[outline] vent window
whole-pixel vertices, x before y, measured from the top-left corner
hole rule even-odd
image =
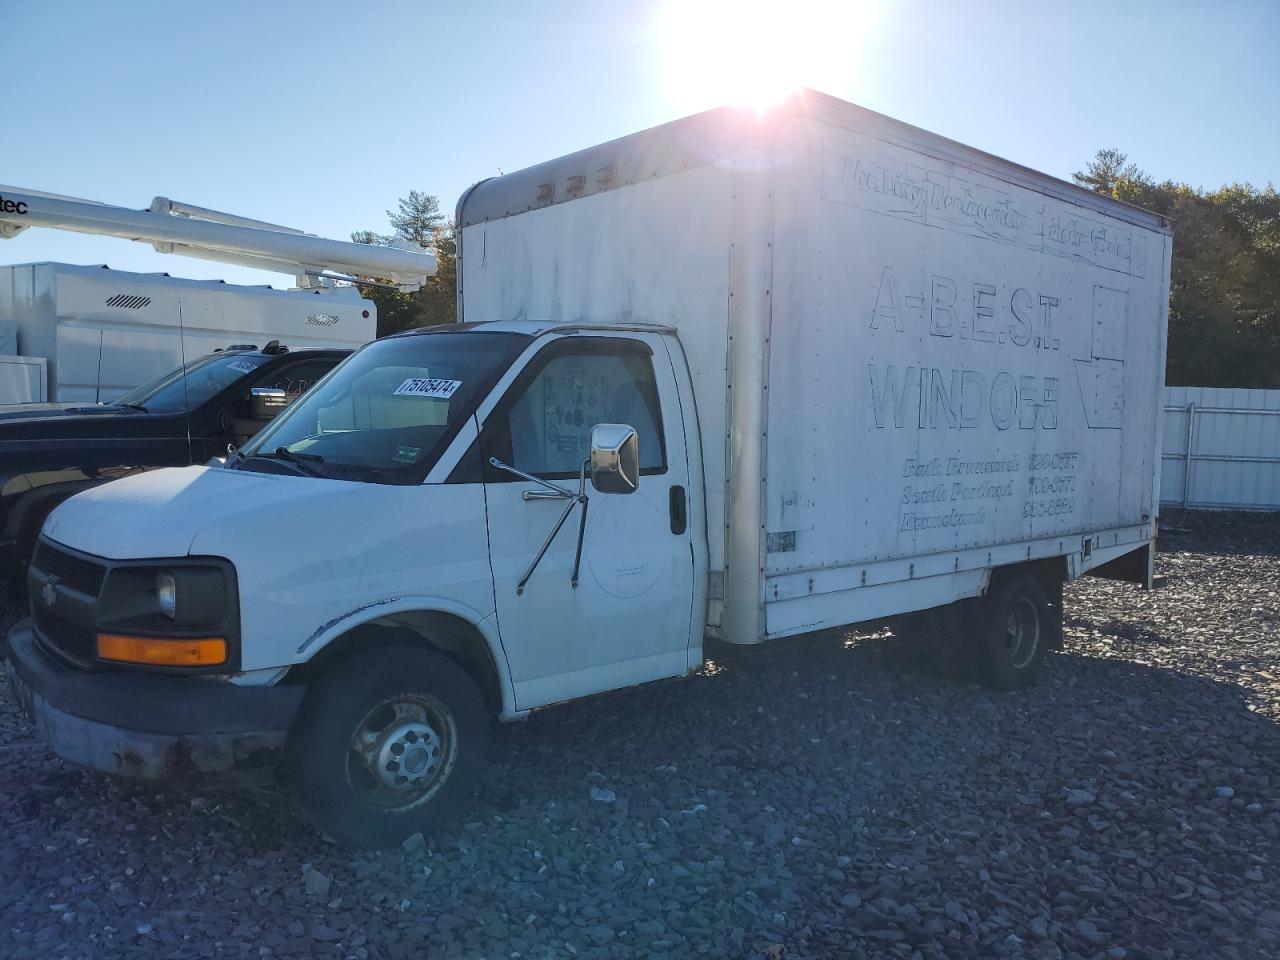
[[[148,296],[123,294],[118,294],[106,300],[106,305],[119,308],[128,309],[139,309],[150,304],[152,299]]]

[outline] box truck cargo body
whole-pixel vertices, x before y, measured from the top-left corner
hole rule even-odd
[[[373,339],[376,329],[376,308],[353,287],[289,291],[115,270],[102,266],[84,266],[48,262],[0,267],[0,324],[16,327],[18,355],[47,360],[47,400],[65,402],[108,401],[179,366],[183,362],[235,344],[250,343],[260,347],[275,339],[294,349],[353,349]]]
[[[766,118],[731,109],[700,115],[476,185],[458,205],[460,312],[465,321],[523,318],[614,323],[655,322],[677,328],[692,369],[705,468],[710,568],[709,634],[742,644],[929,607],[982,593],[993,567],[1051,557],[1070,578],[1150,544],[1158,501],[1159,443],[1171,237],[1161,218],[829,97],[807,92]]]
[[[460,323],[376,340],[349,357],[223,463],[132,475],[70,498],[49,515],[27,575],[33,616],[10,631],[7,670],[16,698],[61,757],[114,772],[163,777],[183,762],[220,770],[262,749],[282,747],[297,801],[333,836],[355,845],[385,845],[439,825],[462,806],[478,780],[493,716],[508,721],[560,702],[698,670],[708,636],[741,644],[909,614],[936,621],[990,687],[1009,690],[1033,683],[1062,634],[1061,584],[1084,573],[1149,577],[1157,492],[1170,234],[1158,218],[826,97],[808,93],[765,115],[716,110],[477,185],[458,204]]]

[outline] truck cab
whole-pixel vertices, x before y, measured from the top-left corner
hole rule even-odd
[[[364,347],[223,464],[149,472],[89,491],[58,507],[44,527],[28,579],[33,617],[11,633],[10,677],[39,728],[63,757],[113,772],[159,777],[184,767],[223,769],[261,749],[281,746],[303,808],[332,835],[355,844],[382,844],[430,827],[460,803],[479,768],[492,718],[516,719],[532,709],[609,689],[684,674],[701,661],[706,553],[700,449],[691,425],[692,391],[679,340],[667,327],[571,325],[515,321],[433,329],[384,339]]]

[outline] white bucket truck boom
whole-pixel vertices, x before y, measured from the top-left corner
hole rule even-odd
[[[55,263],[24,264],[0,267],[0,326],[16,328],[19,354],[47,361],[47,385],[31,398],[79,402],[118,395],[196,355],[234,343],[279,340],[293,348],[354,348],[374,338],[377,308],[354,287],[336,282],[373,277],[405,291],[416,291],[436,270],[435,256],[411,245],[381,246],[319,238],[299,230],[158,197],[142,210],[0,185],[0,238],[11,238],[32,227],[42,227],[147,242],[159,251],[287,274],[294,278],[298,289],[289,291]],[[24,391],[32,369],[13,367],[12,376],[22,375]]]
[[[66,196],[0,186],[0,238],[11,238],[30,227],[46,227],[150,243],[158,252],[179,254],[275,272],[294,274],[299,288],[308,288],[327,278],[350,280],[359,277],[385,278],[404,291],[416,291],[436,270],[436,259],[430,252],[410,246],[383,246],[325,239],[291,228],[156,197],[147,209],[137,210]]]

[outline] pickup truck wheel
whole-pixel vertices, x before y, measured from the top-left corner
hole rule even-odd
[[[437,653],[405,646],[391,646],[363,653],[324,674],[308,691],[285,750],[290,786],[299,805],[320,828],[345,845],[362,848],[392,846],[415,832],[428,833],[442,825],[468,802],[483,770],[492,725],[481,692],[462,667]]]
[[[1024,688],[1034,683],[1040,673],[1054,634],[1053,618],[1061,614],[1050,607],[1044,590],[1037,578],[1030,573],[1020,572],[997,580],[983,597],[974,602],[969,633],[973,657],[979,679],[989,688],[1006,691]]]

